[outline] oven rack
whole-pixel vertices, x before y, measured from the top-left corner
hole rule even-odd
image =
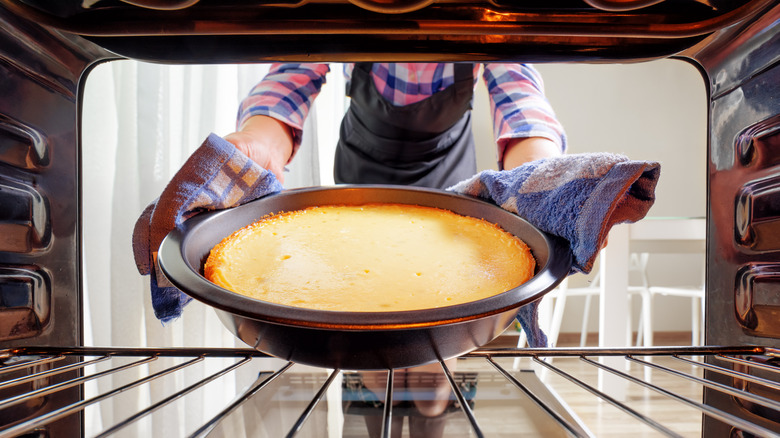
[[[571,437],[595,436],[588,428],[548,396],[528,387],[517,376],[517,360],[525,360],[564,379],[598,399],[620,410],[633,420],[650,427],[662,436],[682,436],[633,407],[633,403],[614,396],[557,365],[557,358],[577,359],[616,380],[618,384],[639,385],[656,395],[698,410],[705,419],[716,420],[731,427],[731,436],[780,437],[777,427],[780,410],[780,349],[755,346],[576,348],[530,349],[485,348],[466,354],[463,358],[485,361],[545,413]],[[80,417],[88,406],[115,397],[129,389],[144,385],[203,361],[217,359],[228,360],[229,365],[175,391],[104,430],[99,436],[109,436],[200,388],[254,361],[271,357],[253,349],[179,348],[24,347],[0,350],[0,419],[0,438],[19,436],[49,436],[43,433],[49,425],[69,416]],[[295,364],[287,362],[275,369],[259,372],[255,381],[189,436],[205,436],[249,400],[266,390],[274,380],[284,376]],[[141,366],[163,358],[177,358],[178,363],[88,398],[84,396],[83,386],[90,381]],[[702,401],[691,399],[626,371],[626,367],[616,360],[670,374],[701,386],[705,394]],[[473,373],[451,372],[444,361],[441,366],[457,401],[455,405],[469,421],[471,436],[487,436],[472,410],[473,401],[464,389],[475,383]],[[324,399],[330,385],[338,378],[346,385],[361,375],[357,371],[324,370],[319,388],[285,436],[296,436],[317,406]],[[739,415],[717,405],[724,397],[728,400],[740,400],[741,406],[759,406],[759,412],[770,412],[770,421],[750,415]],[[392,425],[394,391],[385,391],[385,399],[378,403],[382,412],[381,437],[390,437]],[[75,390],[72,400],[60,406],[34,402]],[[687,364],[701,372],[690,373],[657,363],[657,357]],[[95,365],[103,361],[120,358],[129,362],[101,371],[94,371]],[[46,406],[34,415],[15,415],[14,407]],[[386,372],[386,387],[392,388],[395,371]],[[514,359],[514,367],[507,366],[506,359]]]

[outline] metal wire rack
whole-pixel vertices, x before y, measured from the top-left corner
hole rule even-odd
[[[454,411],[466,436],[498,436],[480,416],[479,405],[521,399],[525,410],[536,410],[531,416],[544,418],[544,423],[562,432],[561,436],[597,436],[560,395],[561,390],[547,391],[549,379],[556,378],[592,397],[592,402],[611,406],[621,412],[627,419],[650,429],[657,435],[677,437],[684,436],[642,410],[640,402],[605,388],[611,386],[641,388],[647,395],[700,412],[699,417],[726,426],[733,436],[780,437],[780,350],[762,347],[711,347],[694,347],[539,349],[480,349],[458,359],[469,365],[453,372],[446,362],[441,362],[441,373],[449,384],[449,411]],[[366,372],[342,370],[320,370],[316,373],[291,371],[298,365],[288,362],[269,370],[268,356],[255,350],[241,349],[43,347],[23,347],[0,350],[0,437],[29,436],[56,436],[50,429],[70,418],[81,419],[88,408],[118,397],[129,390],[151,384],[208,361],[218,361],[220,365],[192,380],[171,385],[168,393],[104,429],[97,436],[111,436],[208,385],[220,385],[219,380],[246,367],[251,378],[234,399],[186,435],[195,437],[217,435],[221,425],[254,400],[282,397],[278,383],[286,379],[286,397],[296,399],[297,417],[285,431],[286,436],[309,436],[303,432],[308,419],[322,406],[327,393],[339,386],[341,414],[372,412],[378,424],[379,436],[390,437],[397,420],[410,405],[408,395],[398,391],[365,391]],[[671,376],[699,388],[703,397],[695,399],[679,393],[650,378],[649,371]],[[84,388],[96,380],[128,373],[132,375],[109,389],[92,394]],[[399,369],[380,372],[386,388],[398,388]],[[314,388],[309,396],[292,395],[290,389],[302,385]],[[173,362],[154,368],[150,364],[166,360]],[[342,421],[340,436],[350,436]],[[583,374],[598,376],[598,381],[590,381]],[[735,402],[739,408],[735,412],[728,404]],[[540,380],[539,373],[549,373]],[[478,373],[474,364],[482,366]]]

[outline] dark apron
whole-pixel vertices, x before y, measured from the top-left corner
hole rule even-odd
[[[354,68],[348,92],[352,100],[341,125],[339,142],[336,149],[334,175],[336,183],[363,184],[393,184],[445,188],[470,177],[476,173],[476,162],[471,124],[471,106],[474,82],[472,64],[455,64],[454,83],[445,89],[419,102],[404,106],[396,106],[382,96],[376,88],[370,76],[371,63],[357,63]]]

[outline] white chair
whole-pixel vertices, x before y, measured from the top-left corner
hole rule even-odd
[[[691,298],[692,302],[691,326],[692,332],[692,345],[703,345],[703,334],[701,330],[704,308],[704,287],[671,287],[651,286],[647,270],[650,253],[630,253],[629,262],[630,284],[627,291],[627,312],[626,345],[634,344],[631,304],[632,297],[639,296],[642,301],[635,345],[653,346],[653,305],[654,297],[659,295]],[[542,325],[551,347],[556,347],[568,298],[573,297],[584,297],[580,329],[580,347],[587,345],[588,325],[593,297],[601,294],[601,277],[598,269],[588,284],[583,287],[569,287],[570,278],[566,278],[552,291],[547,294],[544,299],[552,302],[552,314],[548,323]],[[522,348],[527,344],[524,332],[519,334],[517,347]]]
[[[638,254],[647,260],[649,256],[691,255],[702,256],[706,253],[706,219],[699,217],[694,218],[649,218],[628,226],[629,252]],[[660,295],[681,297],[690,299],[692,304],[691,323],[692,345],[703,345],[703,336],[701,328],[704,309],[704,263],[701,263],[700,284],[663,287],[647,282],[647,290],[640,293],[643,301],[637,340],[637,345],[653,346],[653,309],[657,303],[655,297]]]
[[[580,335],[580,347],[584,347],[587,342],[589,316],[592,298],[600,294],[600,273],[596,272],[589,285],[584,287],[569,287],[569,278],[564,279],[555,290],[551,291],[547,298],[554,300],[553,309],[548,330],[547,329],[548,339],[551,346],[556,346],[559,335],[565,309],[568,297],[584,297],[584,302],[582,312]]]
[[[545,296],[544,300],[552,300],[552,314],[549,320],[549,324],[544,324],[543,328],[548,337],[548,341],[551,347],[556,347],[568,298],[573,297],[584,297],[581,317],[579,346],[583,347],[587,345],[588,325],[593,297],[598,297],[601,292],[601,272],[597,269],[586,287],[569,287],[570,277],[565,278],[556,288]],[[637,272],[638,284],[629,286],[628,291],[630,296],[635,294],[646,295],[648,284],[646,271],[647,261],[647,255],[632,255],[629,265],[630,272]],[[627,344],[631,345],[632,329],[632,324],[629,311],[629,317],[627,323]],[[525,347],[526,337],[521,333],[518,340],[518,348]],[[627,305],[630,311],[630,300]]]
[[[546,322],[544,318],[540,316],[540,323],[548,339],[548,342],[551,347],[556,347],[559,335],[564,312],[568,298],[576,296],[585,296],[585,302],[583,306],[580,339],[580,347],[585,346],[587,341],[587,329],[591,303],[593,296],[597,296],[600,292],[600,276],[598,270],[590,283],[588,287],[569,288],[569,277],[565,278],[558,286],[547,294],[543,299],[543,305],[552,301],[552,315]],[[517,348],[522,348],[526,346],[527,339],[524,332],[520,332],[518,339]]]
[[[703,333],[701,329],[703,320],[705,291],[704,284],[704,272],[702,269],[702,278],[699,286],[682,286],[676,287],[648,286],[646,290],[642,294],[642,309],[639,328],[637,338],[636,345],[653,346],[653,305],[654,297],[660,295],[686,298],[691,299],[691,345],[696,346],[700,346],[704,344]],[[647,253],[643,253],[643,257],[647,257]]]
[[[547,336],[550,347],[555,347],[559,336],[564,312],[568,297],[585,296],[585,301],[583,306],[580,339],[580,347],[585,347],[587,340],[587,330],[591,303],[593,296],[598,296],[600,292],[600,276],[597,270],[595,275],[587,287],[583,287],[569,288],[569,277],[565,278],[557,287],[545,295],[543,299],[542,306],[552,301],[552,314],[549,320],[549,324],[545,324],[545,318],[540,316],[540,323],[544,332]],[[526,346],[527,340],[525,333],[521,332],[518,338],[517,348],[522,348]],[[514,370],[519,369],[520,358],[515,358],[513,365]],[[546,373],[547,370],[541,370]]]

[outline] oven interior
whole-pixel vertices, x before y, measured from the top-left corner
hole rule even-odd
[[[1,0],[0,5],[0,66],[4,73],[0,103],[0,361],[0,436],[77,436],[93,430],[94,410],[110,399],[119,406],[125,393],[154,385],[165,394],[99,424],[97,436],[136,436],[149,430],[187,436],[367,436],[395,436],[400,431],[444,429],[445,436],[505,436],[524,430],[539,436],[599,436],[630,433],[669,436],[780,436],[780,388],[777,363],[780,295],[778,160],[780,114],[780,8],[772,1],[561,0],[552,2],[386,1],[379,0],[275,2],[164,0],[75,2]],[[290,61],[339,62],[368,60],[419,61],[618,63],[668,58],[683,59],[700,70],[707,86],[707,221],[705,347],[520,349],[486,347],[425,373],[314,369],[273,359],[248,349],[94,347],[83,344],[82,229],[80,157],[83,86],[88,72],[100,62],[124,58],[170,64]],[[192,392],[225,390],[236,396],[227,402],[184,413],[180,401]],[[606,425],[587,422],[581,409],[609,410]],[[420,414],[420,402],[444,402],[445,410],[434,416]],[[97,389],[96,380],[115,375],[113,387]],[[669,413],[653,404],[660,399],[680,407]],[[499,412],[504,421],[485,421],[489,412]],[[629,430],[613,430],[619,419]]]

